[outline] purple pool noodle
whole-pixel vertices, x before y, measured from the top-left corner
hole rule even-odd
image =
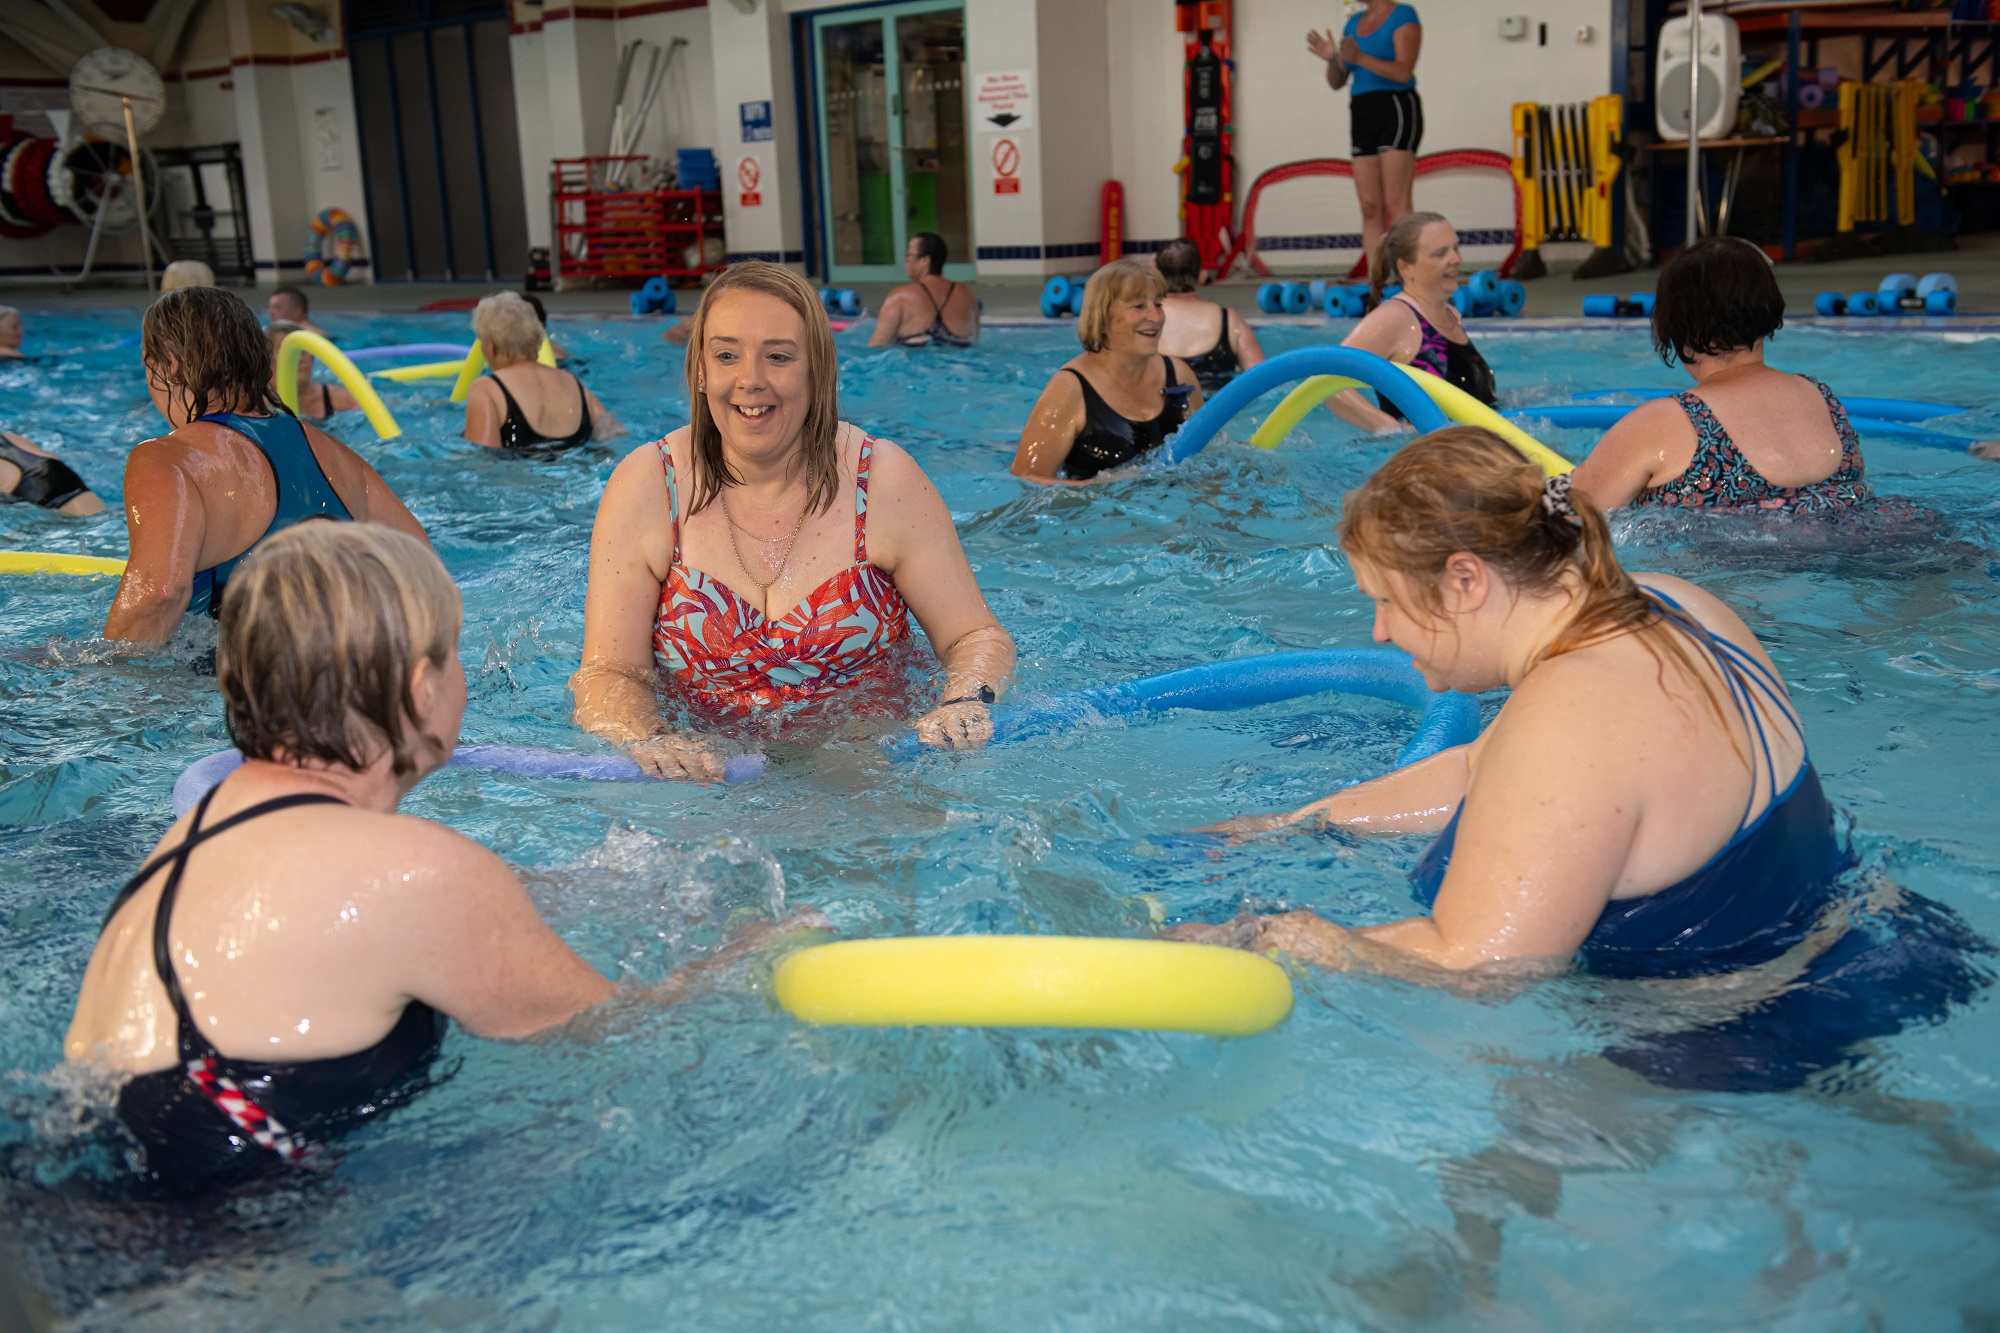
[[[620,782],[651,781],[637,763],[620,755],[593,755],[536,747],[489,745],[461,745],[449,760],[449,765],[475,767],[520,777]],[[174,784],[173,803],[176,816],[185,813],[243,762],[239,751],[229,749],[204,757],[188,767]],[[732,755],[725,761],[723,781],[737,784],[763,774],[767,757],[758,753]]]

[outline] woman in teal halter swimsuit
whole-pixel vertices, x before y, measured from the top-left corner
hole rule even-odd
[[[1981,946],[1934,903],[1908,915],[1917,927],[1886,946],[1847,926],[1838,878],[1851,861],[1807,751],[1799,718],[1770,658],[1730,608],[1688,582],[1660,575],[1630,576],[1617,564],[1601,509],[1561,478],[1548,480],[1487,431],[1455,426],[1413,442],[1348,499],[1339,534],[1361,590],[1376,601],[1375,637],[1408,651],[1433,688],[1512,693],[1480,739],[1285,815],[1220,826],[1238,834],[1311,820],[1364,833],[1437,833],[1414,878],[1427,915],[1351,931],[1306,911],[1183,930],[1184,936],[1282,950],[1311,963],[1433,977],[1474,968],[1561,970],[1575,961],[1600,976],[1659,978],[1742,971],[1789,954],[1803,972],[1739,1016],[1610,1056],[1664,1082],[1706,1087],[1789,1086],[1838,1059],[1844,1047],[1971,994],[1981,982],[1962,957]]]
[[[722,777],[725,755],[715,740],[667,728],[656,691],[661,676],[696,716],[737,725],[840,702],[845,713],[873,698],[876,712],[906,708],[897,652],[915,617],[946,672],[939,703],[915,723],[925,741],[948,748],[981,746],[992,732],[987,712],[1013,667],[1014,643],[988,610],[941,498],[907,453],[838,419],[833,341],[823,306],[801,277],[779,266],[755,262],[732,266],[708,288],[693,320],[686,367],[693,423],[627,456],[606,486],[593,533],[582,666],[571,680],[578,725],[620,743],[656,775],[707,781]]]
[[[103,630],[105,638],[161,643],[171,635],[185,612],[215,614],[227,577],[244,555],[271,534],[310,518],[381,523],[427,541],[423,528],[372,467],[334,438],[298,422],[274,396],[271,347],[251,311],[233,293],[205,286],[167,293],[147,309],[142,328],[142,357],[153,401],[172,428],[169,434],[139,443],[129,456],[123,483],[131,552]]]

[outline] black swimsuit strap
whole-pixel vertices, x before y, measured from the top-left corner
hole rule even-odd
[[[335,797],[319,794],[295,794],[266,800],[206,828],[201,826],[218,788],[210,791],[197,806],[188,835],[176,847],[148,861],[118,894],[106,919],[106,924],[160,866],[171,863],[171,870],[156,902],[152,941],[154,966],[179,1019],[179,1043],[184,1054],[193,1046],[196,1054],[216,1054],[195,1023],[184,998],[172,960],[169,936],[173,907],[192,851],[198,846],[248,821],[283,809],[316,804],[346,804]]]
[[[537,434],[527,421],[517,402],[504,383],[498,379],[497,373],[493,373],[488,376],[501,391],[507,408],[506,423],[517,425],[530,434]]]

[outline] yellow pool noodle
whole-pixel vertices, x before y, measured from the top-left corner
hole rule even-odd
[[[280,346],[276,370],[276,381],[281,401],[296,414],[298,410],[298,368],[301,354],[309,353],[320,359],[352,394],[381,440],[399,437],[402,431],[367,379],[341,351],[321,335],[302,329],[287,334]]]
[[[405,383],[430,379],[455,378],[462,370],[465,360],[459,359],[414,365],[369,372],[370,378],[383,378],[399,383]]]
[[[1453,421],[1483,427],[1502,438],[1551,476],[1573,471],[1574,465],[1486,405],[1460,389],[1421,369],[1397,364]],[[1293,429],[1327,398],[1346,389],[1365,387],[1360,382],[1341,376],[1313,376],[1297,385],[1253,434],[1251,442],[1261,448],[1276,448]]]
[[[1093,1028],[1178,1031],[1220,1036],[1248,1036],[1282,1022],[1293,1006],[1292,986],[1284,971],[1269,959],[1240,950],[1174,941],[1020,935],[855,940],[810,947],[786,958],[776,970],[775,987],[780,1006],[807,1023],[870,1026],[971,1026]]]
[[[127,562],[123,559],[56,553],[0,551],[0,574],[123,575]]]
[[[482,342],[475,340],[459,372],[458,379],[449,398],[450,402],[464,402],[469,392],[471,384],[488,365]],[[537,361],[544,366],[555,367],[556,361],[551,341],[545,335],[538,350]]]

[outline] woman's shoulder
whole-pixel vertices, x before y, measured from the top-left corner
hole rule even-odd
[[[1421,25],[1420,17],[1413,5],[1406,3],[1398,3],[1392,11],[1388,26]]]

